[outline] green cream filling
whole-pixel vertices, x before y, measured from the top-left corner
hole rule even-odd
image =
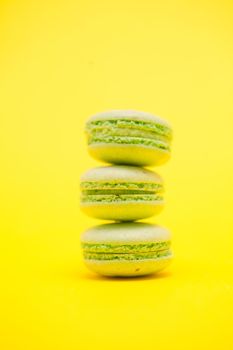
[[[121,244],[117,243],[113,244],[107,243],[97,243],[99,244],[93,243],[82,243],[82,247],[85,252],[101,253],[105,252],[118,253],[131,253],[138,252],[142,253],[147,252],[153,252],[162,250],[166,250],[170,248],[171,242],[169,241],[163,241],[159,242],[138,243],[130,244]]]
[[[110,119],[108,120],[99,120],[88,122],[86,130],[87,132],[91,131],[91,132],[96,130],[97,131],[101,128],[126,128],[143,130],[156,133],[157,134],[171,138],[172,136],[172,132],[170,128],[164,125],[154,122],[146,121],[142,121],[126,119]]]
[[[136,202],[144,201],[142,202],[149,201],[159,201],[163,199],[163,197],[159,195],[155,194],[142,194],[144,195],[137,194],[133,194],[129,195],[125,194],[112,194],[106,195],[108,194],[88,195],[82,194],[81,198],[81,202],[84,203],[94,203],[92,202],[98,203],[96,202],[102,203],[106,203],[127,202],[133,202],[138,201]]]
[[[82,203],[103,202],[105,203],[129,201],[157,201],[163,199],[160,193],[163,192],[163,187],[161,184],[145,183],[122,183],[100,182],[95,182],[85,181],[81,183],[81,192],[82,190],[81,199]]]
[[[139,145],[141,145],[151,147],[155,147],[163,150],[170,151],[170,147],[169,144],[167,144],[161,141],[147,138],[134,137],[114,136],[105,136],[103,139],[103,136],[97,134],[89,137],[88,144],[117,144]]]
[[[137,137],[162,141],[170,144],[171,140],[167,137],[150,131],[140,130],[142,129],[118,128],[100,127],[97,129],[91,131],[93,132],[87,132],[88,139],[89,138],[93,135],[97,135],[103,139],[107,136],[111,136],[132,137]]]
[[[171,251],[169,250],[164,250],[162,251],[151,252],[141,253],[130,253],[124,254],[118,253],[101,253],[85,252],[84,250],[84,259],[89,260],[97,260],[101,261],[106,260],[114,261],[119,260],[129,260],[127,261],[134,260],[155,259],[165,257],[167,257],[171,255]]]
[[[93,190],[122,190],[120,191],[129,190],[141,191],[158,192],[162,192],[163,188],[163,185],[158,183],[157,184],[153,183],[146,183],[128,182],[130,183],[122,182],[116,182],[118,183],[112,182],[91,181],[83,181],[81,184],[81,189],[86,191]]]
[[[129,194],[153,194],[156,192],[154,191],[147,191],[139,190],[141,191],[131,190],[112,190],[108,189],[104,190],[99,190],[95,189],[97,190],[83,190],[82,193],[84,195],[109,195],[113,194],[116,195],[120,194],[120,195],[124,194],[128,195]]]

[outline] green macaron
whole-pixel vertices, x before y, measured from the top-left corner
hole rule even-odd
[[[168,122],[158,117],[145,112],[126,110],[115,110],[107,112],[99,113],[90,118],[86,124],[86,131],[88,143],[88,150],[91,156],[99,160],[115,164],[127,164],[143,166],[146,165],[158,165],[167,161],[170,156],[170,145],[172,137],[172,132],[171,127]]]
[[[89,216],[101,219],[121,221],[131,221],[146,218],[154,215],[160,212],[163,207],[164,202],[163,197],[163,183],[161,178],[158,174],[140,167],[119,165],[114,166],[98,167],[90,170],[81,177],[81,209]]]
[[[91,270],[102,275],[111,276],[136,276],[145,275],[157,272],[167,267],[172,258],[170,234],[168,230],[159,226],[145,223],[115,223],[111,224],[99,225],[88,230],[81,236],[81,242],[85,264]]]

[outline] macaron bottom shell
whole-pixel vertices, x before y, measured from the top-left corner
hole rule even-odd
[[[86,266],[92,271],[96,273],[104,276],[119,277],[130,277],[143,276],[153,274],[161,271],[167,267],[170,263],[172,259],[172,254],[168,255],[169,256],[154,259],[132,260],[115,260],[117,261],[109,260],[92,260],[84,259]]]
[[[107,203],[82,203],[81,208],[84,213],[89,216],[105,220],[126,221],[132,221],[147,218],[160,213],[164,205],[164,200],[149,202],[137,202]]]
[[[90,155],[97,160],[101,160],[108,163],[119,164],[135,165],[142,166],[156,165],[160,165],[168,161],[170,157],[170,151],[165,150],[155,147],[148,147],[141,145],[134,145],[126,144],[128,145],[120,144],[110,144],[100,143],[98,144],[92,144],[88,146],[88,150]]]

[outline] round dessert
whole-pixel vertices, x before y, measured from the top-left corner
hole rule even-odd
[[[91,156],[99,160],[115,164],[127,164],[143,166],[148,165],[158,165],[166,162],[170,157],[170,145],[172,137],[172,132],[171,127],[168,122],[158,117],[145,112],[126,110],[115,110],[107,112],[99,113],[90,118],[86,124],[86,131],[88,143],[88,150]]]
[[[172,256],[170,234],[168,230],[159,226],[145,223],[114,223],[110,224],[100,225],[87,230],[81,237],[81,242],[85,263],[90,270],[105,276],[138,276],[151,274],[159,271],[165,268],[170,263]]]
[[[159,213],[163,207],[164,203],[163,196],[163,185],[161,177],[157,174],[146,169],[132,166],[116,166],[99,167],[92,169],[85,173],[81,178],[81,209],[89,216],[105,220],[126,221],[130,221],[137,220],[149,217]]]

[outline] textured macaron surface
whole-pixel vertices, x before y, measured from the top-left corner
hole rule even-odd
[[[170,126],[167,122],[160,118],[144,112],[115,110],[117,111],[111,111],[98,114],[89,119],[86,125],[86,130],[88,142],[89,145],[107,144],[126,145],[141,145],[146,147],[157,148],[168,151],[170,151],[170,143],[172,136],[172,131]]]
[[[131,260],[152,259],[156,259],[171,256],[171,252],[170,248],[171,244],[169,231],[156,225],[141,223],[127,223],[123,224],[117,223],[119,224],[107,224],[98,226],[90,229],[84,233],[81,239],[81,242],[83,250],[84,258],[90,260]]]

